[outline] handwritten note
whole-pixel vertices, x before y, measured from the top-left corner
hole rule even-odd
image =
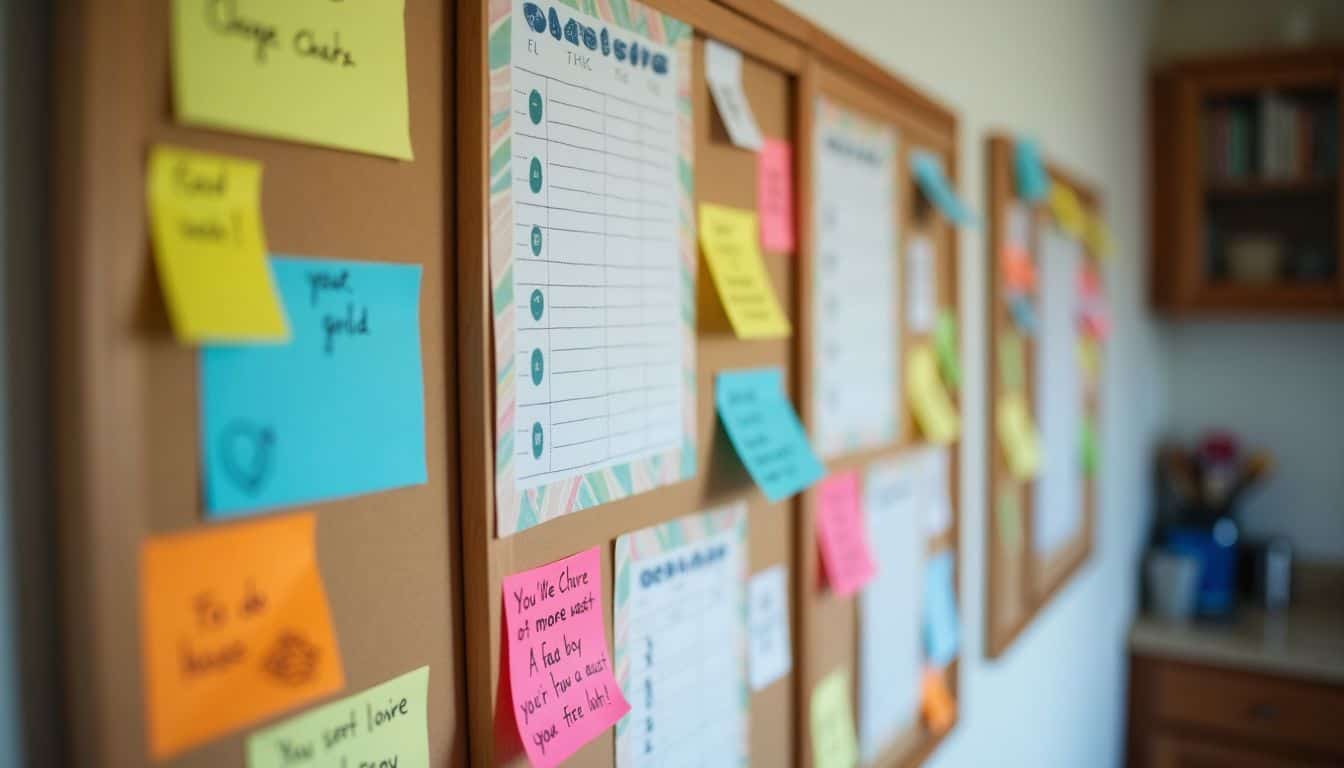
[[[947,731],[954,723],[956,718],[956,705],[951,693],[947,679],[948,669],[925,669],[921,685],[921,709],[923,717],[930,730],[937,734]]]
[[[960,426],[959,416],[939,377],[938,366],[934,352],[925,344],[920,343],[912,348],[906,360],[906,388],[911,408],[923,434],[928,441],[940,444],[952,443],[958,437]]]
[[[204,459],[206,507],[213,516],[229,517],[267,509],[422,483],[426,480],[419,310],[420,266],[275,257],[271,262],[295,333],[289,344],[269,347],[210,347],[201,352],[201,448]]]
[[[1097,215],[1088,215],[1085,230],[1082,236],[1090,255],[1095,259],[1103,259],[1109,256],[1112,246],[1112,238],[1108,227],[1104,219]]]
[[[954,390],[959,388],[961,373],[960,361],[958,323],[956,315],[952,309],[944,307],[939,310],[934,330],[934,343],[940,371],[947,386]]]
[[[816,457],[793,407],[784,394],[780,369],[771,368],[721,372],[716,376],[715,393],[716,409],[728,437],[744,466],[770,502],[777,502],[807,488],[823,476],[824,469]]]
[[[782,563],[768,568],[753,575],[748,585],[749,627],[749,679],[753,691],[762,690],[789,673],[792,665],[788,605],[790,597],[787,568]]]
[[[858,763],[858,749],[850,699],[850,690],[847,670],[837,669],[817,683],[810,698],[810,722],[813,751],[813,765],[817,768],[854,768]]]
[[[999,264],[1005,295],[1034,292],[1037,284],[1037,276],[1035,267],[1029,252],[1024,249],[1009,245],[1005,245],[1000,252]]]
[[[976,218],[957,196],[944,172],[941,161],[936,154],[921,150],[912,152],[910,158],[910,165],[921,191],[941,212],[951,222],[959,226],[973,226],[976,222]]]
[[[1071,188],[1056,182],[1051,185],[1049,196],[1049,206],[1057,224],[1063,231],[1076,238],[1082,238],[1087,234],[1088,224],[1087,215],[1076,195]]]
[[[791,326],[777,299],[757,243],[758,228],[756,214],[751,211],[701,203],[699,238],[710,274],[728,318],[737,336],[744,339],[782,338],[791,335]]]
[[[428,665],[380,684],[313,710],[251,735],[246,744],[247,768],[429,768],[427,721]]]
[[[173,100],[181,123],[245,132],[404,159],[411,159],[404,21],[404,0],[381,0],[377,2],[332,2],[328,0],[173,0]]]
[[[1026,294],[1015,294],[1009,298],[1009,314],[1019,332],[1028,336],[1036,335],[1038,325],[1036,309],[1031,299]]]
[[[604,632],[600,555],[597,546],[577,554],[503,579],[507,661],[514,717],[522,743],[532,764],[541,768],[557,765],[620,719],[630,709],[615,680]]]
[[[740,52],[715,40],[710,39],[705,41],[705,77],[713,100],[731,141],[737,146],[755,151],[762,148],[762,137],[742,84],[742,56]]]
[[[762,247],[767,251],[780,252],[792,252],[796,249],[793,193],[792,144],[784,139],[765,138],[757,159],[757,208],[760,218],[760,234]]]
[[[952,553],[945,550],[927,561],[925,568],[922,607],[925,657],[931,665],[941,668],[950,663],[957,654],[959,646],[959,626],[953,577],[954,561]]]
[[[745,765],[748,761],[747,629],[746,625],[747,505],[743,501],[620,536],[616,541],[614,638],[619,683],[631,710],[616,728],[616,768],[728,765]]]
[[[1024,387],[1025,376],[1023,339],[1019,334],[1011,330],[1002,330],[999,335],[997,345],[997,356],[999,384],[1000,388],[1008,392],[1019,391]]]
[[[265,256],[266,250],[260,207],[262,165],[252,161],[162,146],[151,149],[146,188],[156,264],[172,326],[178,339],[189,344],[228,342],[284,341],[289,332]]]
[[[907,249],[906,270],[906,293],[907,324],[912,332],[920,334],[927,333],[933,329],[938,303],[938,294],[936,260],[933,242],[926,236],[912,235]]]
[[[1050,181],[1040,158],[1036,142],[1029,140],[1016,140],[1014,148],[1014,168],[1017,193],[1018,197],[1029,202],[1037,202],[1048,197]]]
[[[1027,479],[1034,477],[1040,468],[1041,458],[1037,432],[1025,396],[1019,391],[1005,393],[1000,396],[996,410],[996,432],[1010,470],[1017,479]]]
[[[147,539],[140,551],[140,616],[149,749],[152,757],[162,760],[230,731],[343,688],[344,675],[316,557],[315,516],[307,513]]]
[[[855,471],[829,476],[818,487],[818,506],[816,520],[816,534],[828,583],[833,593],[841,597],[853,594],[870,581],[877,571],[869,545],[867,527],[864,520],[860,496],[859,477]]]

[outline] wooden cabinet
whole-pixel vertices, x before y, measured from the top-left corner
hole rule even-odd
[[[1344,83],[1344,49],[1229,56],[1176,63],[1154,74],[1150,108],[1151,296],[1156,307],[1171,315],[1247,312],[1344,316],[1344,240],[1340,109]]]
[[[1131,660],[1128,765],[1138,768],[1266,768],[1344,765],[1344,687],[1137,655]]]

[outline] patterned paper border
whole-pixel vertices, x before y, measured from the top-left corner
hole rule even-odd
[[[495,491],[497,511],[497,536],[504,537],[570,513],[687,479],[695,475],[695,293],[696,259],[693,205],[693,151],[690,92],[692,28],[683,22],[629,0],[550,0],[673,48],[677,57],[679,134],[681,148],[678,171],[680,186],[682,320],[683,440],[681,449],[623,463],[517,493],[514,480],[515,354],[511,172],[511,0],[490,0],[488,45],[490,124],[489,248],[491,267],[495,372]]]

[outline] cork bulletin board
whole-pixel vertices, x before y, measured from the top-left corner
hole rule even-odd
[[[989,344],[988,399],[990,477],[987,486],[986,649],[991,659],[1004,653],[1020,633],[1086,563],[1092,551],[1096,516],[1096,446],[1100,415],[1100,369],[1105,340],[1088,341],[1080,328],[1082,275],[1094,274],[1104,239],[1094,235],[1102,212],[1097,193],[1073,174],[1048,161],[1042,164],[1051,191],[1048,199],[1031,204],[1022,198],[1016,178],[1016,139],[998,134],[988,141]],[[1013,473],[1002,439],[994,437],[1007,396],[1023,395],[1039,436],[1042,465],[1034,479]],[[1011,302],[1018,291],[1010,286],[1004,253],[1011,240],[1021,244],[1033,267],[1035,290],[1025,291],[1031,322],[1016,316]],[[1052,280],[1061,258],[1048,239],[1072,251],[1072,272]],[[1062,331],[1077,337],[1077,341],[1064,340],[1052,354],[1044,350]],[[1055,205],[1064,197],[1066,218],[1085,223],[1066,228]],[[1062,497],[1045,488],[1063,482],[1073,487],[1073,494]],[[1049,421],[1062,418],[1070,425],[1062,435]],[[1062,317],[1046,305],[1068,303]],[[1062,402],[1072,413],[1057,413]]]

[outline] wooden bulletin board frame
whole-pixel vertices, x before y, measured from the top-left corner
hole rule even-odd
[[[459,18],[459,354],[464,583],[470,754],[471,765],[522,764],[507,745],[511,717],[499,713],[502,610],[500,584],[507,575],[550,562],[598,544],[601,552],[606,630],[611,644],[613,545],[617,536],[741,499],[747,501],[750,572],[780,563],[787,564],[794,604],[790,606],[795,665],[791,677],[751,695],[750,746],[753,765],[811,764],[807,702],[819,668],[810,657],[838,643],[844,658],[853,656],[853,642],[827,637],[811,604],[811,592],[798,585],[814,583],[816,544],[799,496],[771,505],[750,483],[719,426],[713,407],[713,375],[720,370],[779,365],[794,403],[806,403],[806,315],[810,181],[804,160],[810,137],[807,113],[818,83],[857,95],[854,100],[893,118],[908,136],[927,136],[920,144],[938,151],[953,178],[957,171],[954,115],[773,0],[644,0],[644,5],[672,16],[693,27],[694,201],[754,208],[754,158],[731,145],[708,97],[703,70],[703,44],[707,36],[739,49],[744,55],[743,84],[764,135],[790,139],[794,143],[796,216],[799,226],[800,254],[764,254],[772,284],[795,330],[792,339],[744,342],[733,337],[701,262],[696,289],[697,473],[692,479],[558,518],[500,539],[496,534],[494,455],[494,373],[489,255],[489,152],[488,3],[464,3]],[[575,766],[609,766],[614,760],[613,735],[609,730],[570,758]],[[946,226],[938,235],[941,284],[955,292],[956,237]],[[906,205],[917,198],[902,154],[899,199]],[[922,761],[937,741],[924,738],[899,757],[908,762]],[[956,546],[956,521],[942,545]],[[957,467],[954,445],[951,481],[955,500]]]
[[[999,657],[1087,561],[1092,552],[1096,522],[1096,471],[1084,478],[1082,521],[1077,534],[1053,553],[1042,555],[1032,552],[1032,528],[1034,493],[1032,483],[1013,480],[995,430],[998,402],[1001,393],[999,333],[1014,328],[1004,290],[999,258],[1007,238],[1008,207],[1018,199],[1014,173],[1014,137],[993,134],[988,140],[988,246],[987,263],[989,299],[987,317],[989,358],[986,370],[989,480],[986,486],[987,533],[986,604],[986,653],[991,658]],[[1050,181],[1070,189],[1089,216],[1100,217],[1101,202],[1093,188],[1052,162],[1044,163]],[[998,513],[998,488],[1007,483],[1014,483],[1023,520],[1013,547],[1004,539],[1013,539]],[[1036,385],[1035,346],[1032,336],[1022,335],[1025,396],[1033,406]],[[1033,208],[1031,244],[1039,262],[1041,246],[1040,234],[1049,216],[1049,207],[1042,202]],[[1084,393],[1084,416],[1097,426],[1100,418],[1099,386]],[[1096,259],[1085,240],[1081,243],[1086,259]]]
[[[955,226],[939,213],[919,191],[909,161],[913,150],[930,151],[940,159],[949,179],[955,181],[958,168],[956,115],[925,99],[910,99],[831,65],[814,61],[804,74],[803,104],[822,98],[874,122],[892,127],[896,133],[895,189],[897,253],[895,274],[897,318],[901,334],[897,367],[902,397],[906,390],[903,357],[917,341],[932,345],[931,334],[919,334],[909,327],[906,309],[906,253],[913,236],[926,236],[934,243],[939,307],[958,311],[958,239]],[[853,711],[858,718],[859,607],[857,595],[839,598],[823,587],[815,523],[819,496],[815,488],[803,494],[800,519],[797,641],[801,708],[806,712],[815,685],[836,668],[848,669]],[[810,160],[815,112],[804,109],[802,137],[806,156],[799,179],[807,201],[800,215],[803,249],[803,293],[802,372],[800,411],[805,426],[813,423],[810,372],[815,353],[811,341],[812,309],[810,276],[817,251],[812,225],[811,197],[814,172]],[[876,462],[893,458],[925,446],[907,402],[897,405],[901,417],[896,440],[874,448],[852,452],[827,461],[828,472],[863,471]],[[938,734],[927,729],[917,717],[876,760],[875,765],[916,765],[924,762],[956,723]],[[956,561],[959,550],[959,440],[943,447],[949,456],[948,491],[952,506],[952,523],[942,535],[926,541],[925,557],[949,550]],[[800,766],[814,765],[809,727],[801,725]],[[957,663],[954,659],[947,672],[953,697],[957,695]],[[961,410],[959,391],[950,391],[954,404]]]
[[[58,4],[53,23],[55,45],[52,135],[55,415],[59,571],[67,727],[63,729],[73,766],[233,768],[244,764],[244,740],[254,730],[429,665],[428,748],[433,765],[457,765],[465,759],[457,473],[456,310],[454,147],[455,76],[452,56],[456,2],[405,0],[405,24],[412,160],[403,162],[270,138],[177,125],[172,115],[170,54],[171,3],[145,0],[110,3],[89,1]],[[145,169],[150,146],[161,143],[252,159],[263,163],[262,215],[271,251],[308,257],[419,264],[423,268],[419,298],[427,483],[301,506],[317,516],[317,556],[344,668],[345,687],[329,697],[285,711],[156,764],[147,756],[141,664],[138,551],[146,536],[236,524],[205,519],[199,469],[197,352],[173,339],[151,255],[145,199]],[[296,511],[289,509],[241,519],[241,523]]]

